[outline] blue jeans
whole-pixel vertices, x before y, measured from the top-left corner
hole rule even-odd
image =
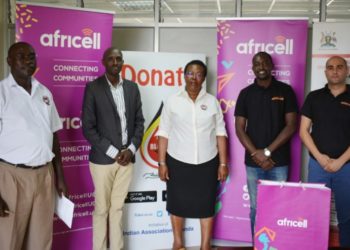
[[[325,183],[327,187],[331,188],[331,189],[334,194],[338,223],[339,231],[339,235],[340,245],[343,247],[350,247],[350,163],[345,164],[341,169],[334,173],[330,173],[324,170],[315,159],[311,158],[310,157],[309,164],[308,182],[317,183]]]
[[[271,169],[266,171],[261,168],[252,167],[250,166],[246,166],[248,191],[250,198],[250,212],[251,228],[253,239],[254,237],[254,231],[255,223],[256,209],[257,187],[258,180],[286,181],[287,180],[288,172],[288,166],[285,166],[275,167]]]

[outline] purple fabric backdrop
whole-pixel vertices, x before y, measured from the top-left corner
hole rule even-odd
[[[304,86],[308,20],[299,20],[236,19],[230,20],[219,20],[217,24],[217,43],[218,95],[225,117],[226,125],[229,135],[230,179],[221,187],[217,205],[217,214],[214,232],[214,238],[227,240],[247,242],[251,242],[249,214],[249,197],[246,184],[246,176],[244,160],[244,150],[235,133],[234,126],[234,113],[235,103],[241,89],[252,83],[255,77],[251,67],[252,56],[259,51],[266,51],[272,55],[275,66],[274,74],[277,79],[292,85],[296,93],[299,107],[302,103],[304,94]],[[290,170],[290,181],[298,181],[300,176],[301,144],[299,137],[295,136],[292,141],[292,162]]]
[[[75,208],[72,227],[70,230],[60,219],[54,218],[54,230],[53,249],[91,249],[92,223],[91,215],[93,208],[93,186],[88,167],[88,154],[90,147],[83,137],[81,130],[81,108],[85,84],[104,72],[101,62],[102,55],[105,49],[111,45],[113,14],[77,9],[70,9],[36,5],[16,4],[16,40],[29,42],[35,48],[37,55],[38,68],[35,77],[49,88],[53,94],[58,111],[65,127],[59,133],[64,171],[69,191],[69,197],[75,204]]]

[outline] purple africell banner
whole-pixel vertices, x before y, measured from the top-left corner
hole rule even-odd
[[[227,182],[221,186],[217,206],[217,213],[214,234],[215,239],[244,242],[251,242],[251,235],[249,213],[249,197],[246,182],[246,174],[244,160],[244,150],[235,133],[234,124],[234,114],[235,104],[240,90],[253,82],[255,77],[252,69],[252,58],[258,51],[265,51],[272,55],[275,66],[273,74],[278,80],[288,83],[292,86],[297,96],[299,108],[301,107],[304,96],[304,88],[308,22],[307,19],[282,20],[272,19],[226,19],[217,21],[217,49],[218,87],[217,95],[224,113],[229,137],[230,176]],[[291,149],[292,160],[289,177],[289,181],[298,181],[300,177],[301,151],[301,143],[299,138],[296,134],[292,140]]]
[[[101,60],[104,50],[111,46],[113,16],[113,12],[103,12],[74,8],[69,9],[65,8],[17,3],[16,8],[16,40],[29,42],[36,50],[38,67],[35,76],[38,80],[49,88],[53,94],[58,111],[65,127],[59,133],[64,171],[69,191],[69,197],[75,204],[72,228],[70,229],[58,218],[54,218],[54,228],[53,249],[91,249],[92,241],[92,214],[94,202],[93,191],[93,186],[88,166],[88,155],[90,147],[82,135],[80,119],[84,89],[86,83],[93,80],[104,72]]]

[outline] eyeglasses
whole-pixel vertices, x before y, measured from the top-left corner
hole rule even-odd
[[[204,76],[204,74],[200,72],[196,73],[189,71],[191,72],[186,72],[185,75],[186,77],[191,78],[195,77],[197,79],[202,79]]]

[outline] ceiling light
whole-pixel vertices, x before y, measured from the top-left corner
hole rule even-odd
[[[267,12],[268,13],[270,13],[276,1],[277,0],[272,0],[271,4]]]
[[[174,12],[167,3],[168,2],[163,1],[164,4],[167,9],[173,14]]]
[[[140,23],[143,23],[142,20],[138,19],[140,18],[135,18],[136,21]]]
[[[217,4],[218,12],[221,13],[222,13],[221,9],[221,5],[220,0],[217,0]]]
[[[330,0],[327,4],[327,6],[331,5],[334,1],[335,0]]]
[[[133,11],[152,10],[152,12],[154,8],[153,3],[154,5],[154,1],[146,0],[144,1],[115,1],[111,2],[112,4],[121,9],[125,11]]]

